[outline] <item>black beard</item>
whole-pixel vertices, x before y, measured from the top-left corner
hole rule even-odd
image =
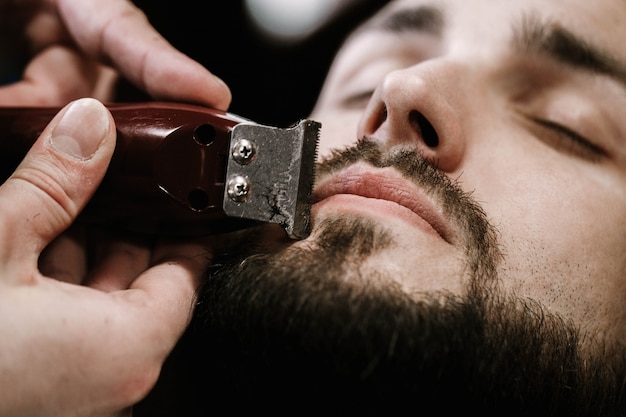
[[[382,412],[409,409],[420,415],[445,415],[468,414],[510,416],[623,416],[624,363],[612,360],[618,355],[590,357],[580,353],[580,336],[575,327],[536,304],[504,293],[497,284],[496,268],[500,255],[494,233],[479,206],[415,152],[403,148],[386,156],[370,141],[361,141],[357,146],[337,154],[319,168],[320,174],[331,172],[360,159],[376,166],[393,166],[437,197],[450,217],[465,231],[467,268],[472,273],[464,294],[409,295],[393,283],[393,277],[363,276],[357,267],[362,259],[394,243],[392,238],[382,226],[360,218],[335,218],[314,224],[315,241],[269,249],[239,240],[210,271],[199,298],[195,319],[181,343],[195,354],[190,365],[201,382],[187,389],[208,400],[197,404],[200,409],[209,410],[224,401],[230,409],[285,411],[294,403],[297,410],[319,410]],[[250,243],[263,240],[253,232],[248,233]]]

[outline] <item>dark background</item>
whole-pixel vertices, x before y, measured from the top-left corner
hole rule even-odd
[[[206,2],[199,0],[137,0],[133,2],[144,11],[150,21],[175,47],[198,61],[228,84],[233,94],[233,99],[230,111],[260,123],[281,126],[290,125],[307,116],[312,109],[330,62],[340,42],[354,25],[385,1],[381,0],[358,0],[353,7],[327,24],[323,29],[300,43],[289,45],[272,43],[251,25],[241,0]],[[123,82],[120,88],[120,101],[131,101],[141,99],[141,95]]]

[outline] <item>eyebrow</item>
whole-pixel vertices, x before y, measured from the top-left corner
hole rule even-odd
[[[543,54],[556,61],[571,67],[610,77],[621,83],[626,87],[626,67],[609,52],[593,44],[571,31],[555,23],[549,23],[542,21],[536,16],[527,14],[515,28],[513,40],[517,49],[523,52]]]
[[[427,33],[432,35],[441,36],[444,26],[444,16],[441,9],[431,6],[422,5],[417,7],[400,9],[381,18],[372,20],[360,28],[357,32],[380,30],[398,34],[405,32]]]

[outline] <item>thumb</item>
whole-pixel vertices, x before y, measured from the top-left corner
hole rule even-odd
[[[4,225],[0,234],[0,256],[20,261],[27,257],[36,262],[40,253],[53,239],[70,226],[95,191],[104,176],[115,146],[115,131],[113,119],[106,107],[95,99],[87,98],[74,101],[62,109],[47,126],[13,174],[0,188],[0,222]]]

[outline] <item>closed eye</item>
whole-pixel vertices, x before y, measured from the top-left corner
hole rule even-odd
[[[531,118],[533,122],[551,132],[547,137],[552,142],[554,146],[565,150],[579,156],[589,159],[596,160],[603,156],[607,156],[606,152],[601,148],[585,137],[567,127],[553,121],[537,118]]]
[[[365,108],[369,102],[374,92],[373,90],[369,90],[353,95],[349,96],[348,98],[343,101],[343,105],[348,108],[354,109],[358,109]]]

